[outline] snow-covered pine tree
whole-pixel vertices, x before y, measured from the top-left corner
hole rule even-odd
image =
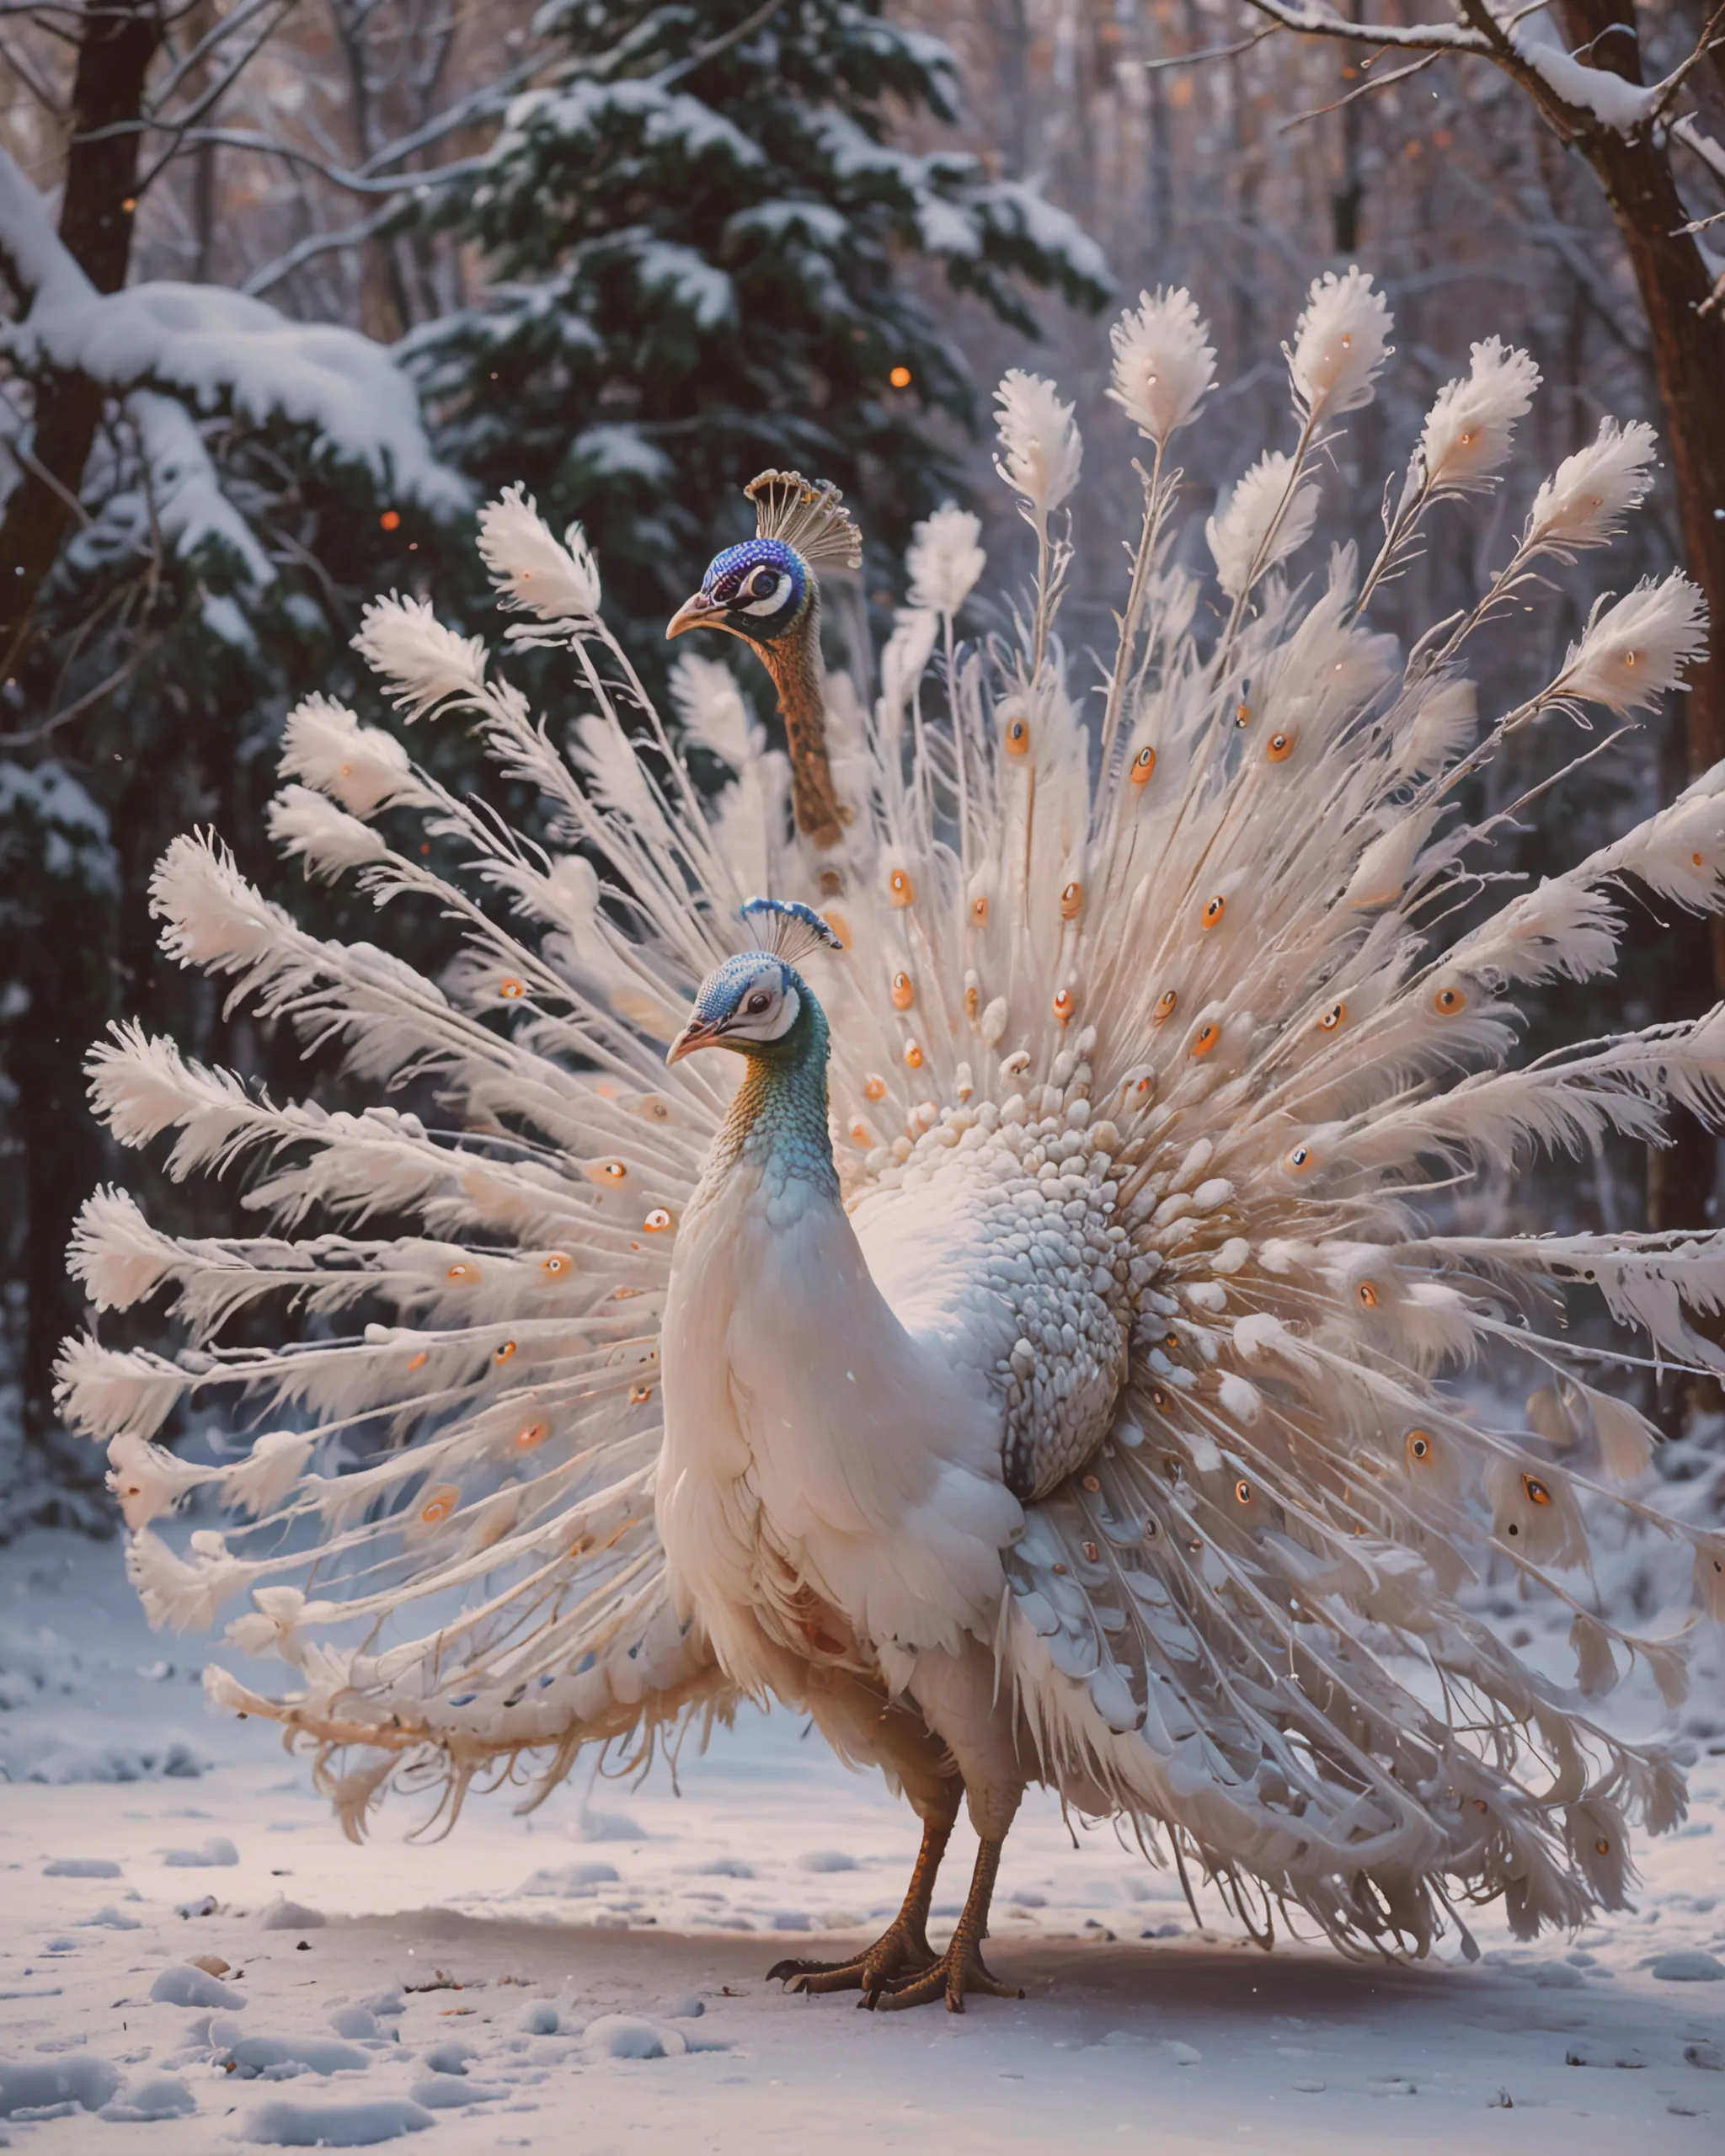
[[[215,813],[243,835],[260,831],[280,717],[307,681],[339,679],[362,590],[412,574],[420,545],[467,506],[464,483],[432,455],[412,390],[387,349],[343,326],[292,321],[264,302],[222,286],[127,276],[124,258],[99,283],[71,249],[42,195],[0,147],[0,271],[14,302],[0,317],[0,565],[29,593],[0,619],[0,1179],[12,1201],[0,1234],[0,1536],[35,1518],[92,1519],[78,1487],[95,1481],[86,1447],[60,1438],[49,1389],[56,1339],[83,1305],[64,1262],[78,1185],[109,1164],[87,1107],[82,1065],[88,1038],[115,1010],[144,1005],[163,1022],[185,1024],[206,1053],[240,1053],[215,1002],[189,1001],[171,973],[158,979],[144,894],[152,862],[171,831]],[[72,510],[48,545],[26,486],[35,475]],[[63,413],[72,387],[86,400],[88,426],[70,458]]]
[[[478,305],[428,328],[412,348],[449,457],[490,489],[528,475],[553,520],[579,517],[604,554],[613,616],[644,654],[716,538],[744,515],[739,479],[782,462],[833,478],[861,499],[884,556],[901,554],[912,523],[953,485],[950,432],[931,424],[937,413],[969,423],[975,396],[963,355],[937,317],[941,286],[975,296],[1024,334],[1037,328],[1024,287],[1055,286],[1075,304],[1100,306],[1110,281],[1105,258],[1076,225],[1028,187],[951,148],[916,152],[891,138],[954,119],[959,71],[948,47],[884,18],[876,0],[550,0],[539,26],[567,55],[547,81],[516,101],[480,173],[446,205],[486,256],[490,286]]]

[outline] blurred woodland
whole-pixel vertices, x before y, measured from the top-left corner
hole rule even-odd
[[[513,479],[590,534],[614,614],[651,673],[659,622],[739,522],[741,482],[781,461],[844,483],[870,536],[867,598],[884,627],[911,521],[950,494],[981,511],[991,553],[1014,563],[1022,538],[989,469],[988,390],[1007,365],[1051,374],[1076,402],[1088,448],[1066,637],[1103,648],[1126,579],[1115,536],[1137,523],[1130,430],[1106,404],[1108,309],[1161,284],[1188,284],[1213,329],[1223,385],[1184,451],[1186,488],[1202,508],[1288,429],[1281,343],[1316,273],[1358,260],[1390,294],[1400,360],[1349,435],[1321,536],[1370,542],[1432,396],[1487,336],[1526,347],[1545,382],[1488,512],[1444,516],[1383,613],[1404,634],[1461,606],[1503,555],[1537,481],[1611,414],[1660,427],[1662,487],[1609,566],[1613,589],[1682,559],[1725,613],[1725,307],[1717,304],[1725,196],[1725,40],[1707,0],[1571,0],[1498,14],[1472,0],[1348,0],[1341,9],[1247,0],[0,0],[0,1486],[14,1492],[6,1518],[94,1518],[99,1465],[56,1431],[51,1360],[82,1310],[62,1255],[73,1210],[94,1182],[160,1174],[106,1147],[83,1109],[82,1056],[109,1020],[131,1015],[268,1085],[296,1053],[157,958],[147,896],[152,863],[177,830],[213,823],[266,890],[283,885],[263,828],[281,717],[309,689],[347,690],[360,606],[377,589],[421,590],[466,630],[489,625],[469,563],[473,506]],[[1556,830],[1567,860],[1725,752],[1723,669],[1525,814],[1506,866],[1537,873]],[[1554,1225],[1699,1225],[1712,1218],[1716,1148],[1696,1129],[1653,1161],[1626,1145],[1541,1174],[1539,1217]],[[1705,1008],[1725,971],[1704,930],[1646,915],[1599,1012],[1639,1022]],[[1491,697],[1530,689],[1583,621],[1594,579],[1488,643]],[[1494,766],[1488,809],[1537,787],[1545,749]],[[308,919],[360,934],[355,901],[318,894]],[[458,737],[414,744],[457,781],[471,776]],[[197,1225],[190,1197],[152,1186],[155,1216]]]

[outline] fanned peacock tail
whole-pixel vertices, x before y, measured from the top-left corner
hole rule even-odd
[[[1458,1901],[1503,1897],[1519,1932],[1622,1901],[1630,1822],[1673,1826],[1684,1797],[1669,1753],[1616,1739],[1593,1709],[1636,1657],[1679,1699],[1688,1629],[1636,1637],[1605,1610],[1589,1577],[1588,1504],[1626,1507],[1693,1548],[1696,1612],[1725,1619],[1725,1538],[1660,1517],[1632,1494],[1653,1435],[1563,1319],[1590,1297],[1669,1364],[1725,1367],[1705,1319],[1725,1306],[1720,1237],[1438,1233],[1441,1193],[1536,1152],[1662,1137],[1674,1102],[1717,1124],[1725,1109],[1725,1011],[1516,1064],[1517,989],[1610,972],[1632,886],[1696,912],[1717,905],[1725,861],[1725,766],[1632,833],[1456,937],[1448,923],[1494,825],[1466,822],[1461,788],[1512,735],[1588,707],[1632,724],[1702,648],[1699,594],[1676,574],[1599,606],[1544,691],[1482,723],[1466,670],[1475,632],[1535,590],[1541,566],[1607,542],[1650,483],[1652,431],[1609,422],[1540,489],[1511,557],[1471,611],[1402,653],[1368,613],[1440,504],[1491,488],[1539,378],[1528,357],[1487,342],[1434,404],[1370,565],[1345,548],[1296,581],[1332,446],[1388,355],[1388,311],[1359,272],[1316,285],[1290,355],[1295,441],[1252,468],[1206,526],[1219,603],[1178,550],[1172,440],[1199,414],[1214,360],[1185,294],[1150,296],[1116,328],[1114,396],[1150,446],[1144,512],[1114,658],[1095,695],[1073,691],[1056,636],[1079,436],[1049,384],[1012,374],[1001,387],[1001,468],[1036,539],[1038,573],[1009,646],[960,645],[954,624],[984,566],[975,520],[947,510],[922,527],[873,709],[830,680],[823,749],[846,818],[814,845],[791,827],[792,774],[715,660],[681,661],[670,734],[599,619],[599,577],[578,531],[558,542],[517,488],[484,513],[480,547],[521,640],[568,646],[582,707],[569,760],[486,654],[410,600],[377,600],[356,643],[407,718],[463,715],[502,771],[545,798],[548,851],[438,785],[391,734],[316,696],[290,716],[273,835],[314,876],[349,876],[379,905],[417,899],[462,925],[464,955],[436,984],[369,944],[319,941],[248,886],[212,835],[177,841],[152,887],[166,951],[386,1092],[414,1082],[439,1101],[437,1129],[403,1110],[285,1105],[126,1026],[92,1054],[94,1101],[122,1144],[172,1137],[168,1172],[227,1175],[259,1233],[203,1241],[162,1235],[119,1190],[90,1199],[72,1257],[99,1311],[165,1296],[187,1339],[177,1356],[74,1342],[61,1365],[67,1415],[107,1444],[152,1619],[197,1627],[241,1600],[228,1639],[295,1672],[279,1700],[213,1673],[213,1697],[309,1739],[351,1829],[393,1775],[462,1791],[483,1771],[555,1783],[586,1742],[653,1737],[733,1700],[698,1623],[674,1614],[654,1521],[659,1324],[678,1225],[728,1103],[710,1056],[665,1067],[690,993],[742,940],[738,909],[757,891],[819,905],[842,947],[803,961],[832,1023],[831,1125],[846,1202],[860,1225],[902,1203],[970,1209],[1027,1327],[996,1370],[1027,1530],[1008,1553],[997,1643],[1044,1772],[1087,1809],[1124,1812],[1225,1883],[1304,1907],[1339,1944],[1424,1947]],[[1455,1598],[1492,1563],[1570,1615],[1573,1683],[1537,1674]],[[1513,1354],[1545,1366],[1525,1427],[1507,1426],[1455,1382],[1476,1360]],[[195,1492],[233,1518],[175,1555],[152,1525]],[[186,1410],[224,1434],[226,1464],[192,1465],[156,1440]],[[460,884],[427,867],[419,834],[466,849]],[[709,798],[687,776],[692,742],[731,774]],[[271,1305],[283,1346],[225,1344]],[[1097,1400],[1115,1404],[1100,1452],[1074,1446]]]

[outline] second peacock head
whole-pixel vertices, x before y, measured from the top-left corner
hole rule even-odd
[[[757,536],[723,550],[709,564],[699,590],[679,608],[666,628],[668,639],[696,627],[716,627],[758,643],[770,643],[793,632],[808,616],[813,586],[808,566],[796,550],[780,539]]]
[[[795,472],[767,471],[758,475],[744,490],[756,510],[757,530],[754,537],[724,549],[710,562],[699,590],[679,608],[666,627],[669,638],[699,626],[718,628],[767,648],[809,625],[816,603],[815,564],[859,567],[862,557],[862,536],[837,488],[825,481],[809,481]]]
[[[796,962],[817,947],[842,948],[840,939],[822,917],[798,902],[751,898],[740,910],[744,920],[760,937],[761,946],[726,959],[702,982],[688,1020],[668,1050],[666,1063],[674,1064],[699,1049],[718,1046],[770,1059],[800,1043],[811,1020],[818,1020],[819,1007],[796,967]]]

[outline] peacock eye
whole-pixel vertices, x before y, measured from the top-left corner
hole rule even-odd
[[[766,1011],[772,999],[766,991],[757,991],[748,998],[745,1006],[745,1015],[757,1016]]]
[[[750,595],[755,599],[764,599],[772,596],[776,588],[777,579],[773,572],[765,568],[755,572],[750,581]]]

